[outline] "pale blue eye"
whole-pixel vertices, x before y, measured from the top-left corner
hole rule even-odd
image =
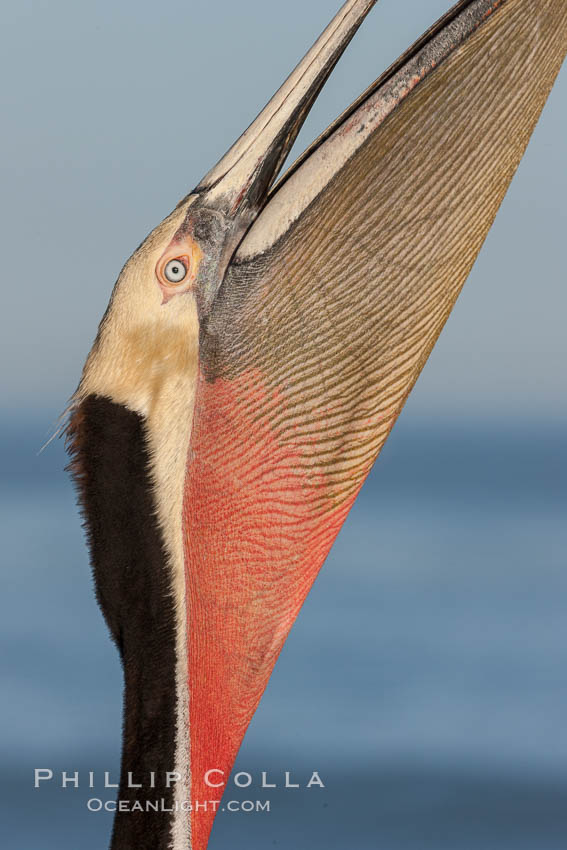
[[[176,284],[184,280],[187,274],[187,267],[180,259],[172,259],[166,265],[164,271],[165,278],[171,283]]]

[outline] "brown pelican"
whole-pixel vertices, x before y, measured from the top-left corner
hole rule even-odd
[[[73,400],[68,435],[86,524],[99,603],[122,658],[126,682],[120,796],[131,811],[116,814],[112,840],[113,850],[205,850],[215,811],[186,811],[185,801],[219,800],[218,777],[227,775],[288,633],[334,539],[440,333],[487,234],[559,70],[567,45],[566,0],[461,0],[344,112],[278,181],[278,173],[316,96],[375,0],[348,0],[284,85],[226,155],[138,248],[122,269]],[[146,803],[159,797],[168,811],[154,812]]]

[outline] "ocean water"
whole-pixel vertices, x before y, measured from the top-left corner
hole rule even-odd
[[[239,789],[229,782],[225,800],[270,800],[271,812],[219,814],[210,850],[286,848],[418,850],[564,850],[567,845],[567,609],[566,440],[564,424],[417,422],[407,418],[398,423],[318,578],[287,643],[239,755],[236,769],[253,775],[251,788]],[[37,455],[49,424],[38,416],[2,429],[2,616],[0,624],[3,672],[1,797],[4,809],[2,847],[8,850],[99,850],[107,845],[112,816],[88,811],[86,802],[92,795],[110,800],[112,791],[60,788],[61,771],[117,772],[121,717],[121,670],[94,600],[85,545],[59,442]],[[326,788],[284,789],[285,770],[303,786],[316,769]],[[34,790],[33,768],[52,768],[55,780]],[[280,788],[259,788],[262,770]]]

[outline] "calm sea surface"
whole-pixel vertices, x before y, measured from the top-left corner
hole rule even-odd
[[[264,850],[268,848],[378,850],[564,850],[567,846],[567,607],[566,440],[564,427],[402,422],[392,435],[314,587],[283,652],[238,759],[237,769],[253,774],[251,788],[227,790],[226,800],[271,800],[271,813],[223,813],[218,817],[210,850]],[[86,788],[87,770],[117,774],[121,716],[121,671],[94,600],[82,531],[58,442],[37,457],[48,424],[40,418],[7,426],[0,432],[2,451],[2,668],[2,847],[11,850],[101,850],[107,846],[111,816],[88,812],[89,797],[112,798],[112,792]],[[60,782],[60,771],[85,771],[80,789],[33,788],[33,768],[51,768]],[[326,788],[261,790],[261,770],[281,786],[287,770],[302,785],[316,769]]]

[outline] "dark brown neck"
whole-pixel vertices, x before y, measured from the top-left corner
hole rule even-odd
[[[176,707],[175,667],[175,620],[166,555],[156,516],[150,473],[150,461],[142,416],[101,396],[89,396],[79,407],[72,418],[69,429],[71,468],[77,484],[89,541],[97,598],[122,659],[125,681],[121,776],[118,800],[125,810],[116,813],[110,850],[166,850],[170,847],[174,786],[168,787],[167,773],[175,771],[175,729]]]

